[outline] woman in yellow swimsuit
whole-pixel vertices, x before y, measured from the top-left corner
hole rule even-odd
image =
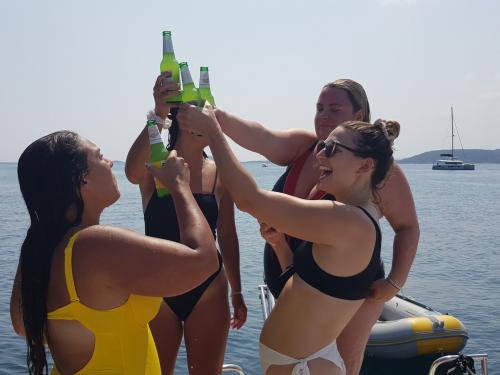
[[[73,132],[61,131],[42,137],[30,145],[21,155],[18,165],[19,183],[31,220],[22,248],[11,300],[11,315],[13,326],[18,334],[26,336],[28,369],[30,374],[43,374],[47,369],[44,343],[47,342],[55,364],[52,374],[161,374],[158,357],[148,324],[157,313],[163,297],[181,294],[195,287],[216,271],[219,265],[214,242],[204,240],[211,235],[211,230],[194,199],[189,187],[189,170],[186,163],[173,152],[162,169],[148,167],[149,171],[167,186],[174,200],[180,229],[181,243],[147,237],[121,228],[99,225],[99,219],[104,209],[116,202],[120,195],[112,169],[113,163],[104,157],[97,146]]]

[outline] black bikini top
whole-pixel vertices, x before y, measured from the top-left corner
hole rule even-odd
[[[179,227],[173,200],[170,194],[164,197],[159,198],[155,190],[148,204],[144,213],[145,231],[146,235],[178,242],[180,242],[180,238]],[[215,182],[212,193],[194,193],[193,195],[208,223],[212,231],[215,240],[216,234],[218,214],[218,208],[217,201],[214,194],[215,186]]]
[[[369,294],[369,290],[373,282],[376,278],[380,265],[381,235],[380,229],[377,223],[365,209],[359,207],[370,219],[374,224],[376,231],[376,240],[372,256],[369,263],[365,269],[356,275],[345,277],[341,277],[330,274],[321,269],[314,259],[312,252],[312,242],[303,241],[294,253],[294,270],[305,282],[321,292],[333,297],[348,300],[357,300],[366,298]]]

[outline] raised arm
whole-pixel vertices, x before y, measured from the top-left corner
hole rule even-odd
[[[253,178],[238,161],[229,146],[211,108],[206,107],[202,110],[192,106],[182,105],[177,115],[180,125],[186,129],[202,135],[208,138],[211,151],[217,165],[221,180],[230,193],[238,208],[249,213],[260,221],[265,223],[275,228],[279,231],[306,240],[321,244],[334,245],[342,245],[343,241],[351,242],[353,238],[359,238],[363,232],[373,231],[373,225],[359,209],[331,201],[315,201],[305,200],[279,193],[266,191],[259,188]],[[302,219],[307,215],[307,220]]]
[[[219,212],[217,226],[218,241],[221,253],[224,260],[224,265],[229,283],[231,287],[231,301],[233,308],[233,315],[231,319],[231,328],[239,329],[245,323],[247,314],[247,308],[244,301],[242,290],[240,271],[240,257],[239,244],[236,230],[234,212],[234,203],[229,193],[224,190],[219,205]]]
[[[138,184],[147,176],[144,164],[149,160],[149,139],[147,129],[147,127],[145,126],[131,147],[127,155],[125,167],[125,172],[129,181],[134,184]],[[167,83],[166,79],[171,76],[171,71],[166,71],[157,77],[153,91],[155,102],[155,114],[164,120],[169,113],[170,109],[169,105],[166,104],[166,98],[177,95],[179,94],[177,83]],[[163,128],[161,125],[158,125],[159,131],[161,132]]]
[[[246,120],[219,109],[215,109],[217,119],[224,133],[241,146],[251,151],[261,154],[273,163],[286,166],[302,154],[316,139],[314,134],[301,129],[293,129],[282,131],[277,131],[267,128],[255,121]]]
[[[218,269],[218,261],[214,241],[208,241],[212,236],[211,230],[197,204],[189,187],[189,168],[183,159],[176,157],[176,152],[172,151],[167,163],[160,170],[150,166],[150,171],[165,184],[171,193],[174,203],[179,224],[181,243],[173,242],[145,236],[119,228],[97,226],[83,230],[79,236],[79,241],[87,248],[79,254],[93,254],[94,262],[87,267],[94,267],[96,272],[106,277],[110,285],[135,294],[158,296],[174,296],[185,292],[199,285]],[[77,260],[85,262],[84,256]]]
[[[385,184],[379,193],[381,202],[379,203],[379,207],[382,213],[388,220],[395,233],[393,248],[392,266],[388,276],[398,287],[402,287],[406,281],[414,259],[416,254],[420,234],[419,225],[412,194],[406,178],[403,172],[399,166],[395,164],[393,167]],[[383,285],[380,281],[373,291],[373,298],[386,301],[393,297],[399,290],[394,286],[384,281]]]

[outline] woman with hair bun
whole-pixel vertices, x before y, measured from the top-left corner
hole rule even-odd
[[[335,199],[320,189],[317,183],[321,172],[313,151],[318,141],[325,140],[329,133],[343,122],[352,120],[370,122],[370,105],[364,88],[358,83],[350,79],[339,79],[323,86],[316,104],[316,113],[314,118],[315,132],[297,129],[278,131],[267,128],[257,122],[242,119],[220,109],[215,110],[216,116],[225,134],[241,146],[262,155],[273,163],[288,167],[276,183],[273,190],[306,199]],[[419,226],[411,191],[403,171],[395,163],[388,173],[375,198],[377,202],[377,218],[386,217],[395,233],[393,245],[392,267],[386,278],[382,262],[369,296],[338,338],[338,346],[346,364],[348,375],[357,375],[361,368],[365,348],[372,327],[380,316],[385,302],[391,299],[403,286],[407,278],[416,253],[419,237]],[[261,225],[261,232],[267,242],[264,251],[264,269],[265,281],[274,296],[278,297],[288,275],[286,266],[290,261],[296,248],[301,241],[288,233],[281,233],[264,221]]]
[[[335,201],[328,199],[312,200],[299,198],[286,194],[262,190],[237,160],[228,145],[213,110],[207,105],[203,110],[182,104],[177,115],[181,128],[206,137],[219,170],[220,178],[231,194],[238,208],[250,214],[281,232],[302,239],[295,249],[284,286],[275,307],[264,324],[260,338],[260,361],[264,375],[293,374],[346,374],[345,366],[335,340],[366,300],[379,271],[381,239],[375,195],[393,164],[392,142],[399,134],[399,124],[394,121],[377,120],[374,124],[358,121],[344,122],[331,132],[325,140],[317,142],[314,152],[320,173],[316,187],[335,197]]]

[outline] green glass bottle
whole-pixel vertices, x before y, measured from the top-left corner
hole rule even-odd
[[[163,58],[160,64],[160,71],[163,72],[169,70],[172,72],[172,76],[169,79],[170,82],[179,83],[179,66],[174,53],[172,40],[170,31],[163,31]],[[182,101],[181,95],[177,95],[177,96],[167,99],[167,103],[177,103]]]
[[[201,106],[201,99],[200,94],[198,90],[195,86],[191,76],[187,62],[181,62],[179,65],[182,81],[183,87],[182,98],[182,102],[192,104],[197,106]]]
[[[147,128],[149,137],[150,147],[150,163],[156,167],[161,169],[162,162],[168,158],[169,153],[170,152],[166,150],[155,120],[147,120]],[[158,180],[155,177],[155,184],[158,197],[163,197],[168,195],[169,193],[168,189]]]
[[[211,92],[209,76],[208,67],[200,67],[200,75],[199,90],[203,105],[205,101],[207,101],[213,106],[215,106],[215,103],[214,98]]]

